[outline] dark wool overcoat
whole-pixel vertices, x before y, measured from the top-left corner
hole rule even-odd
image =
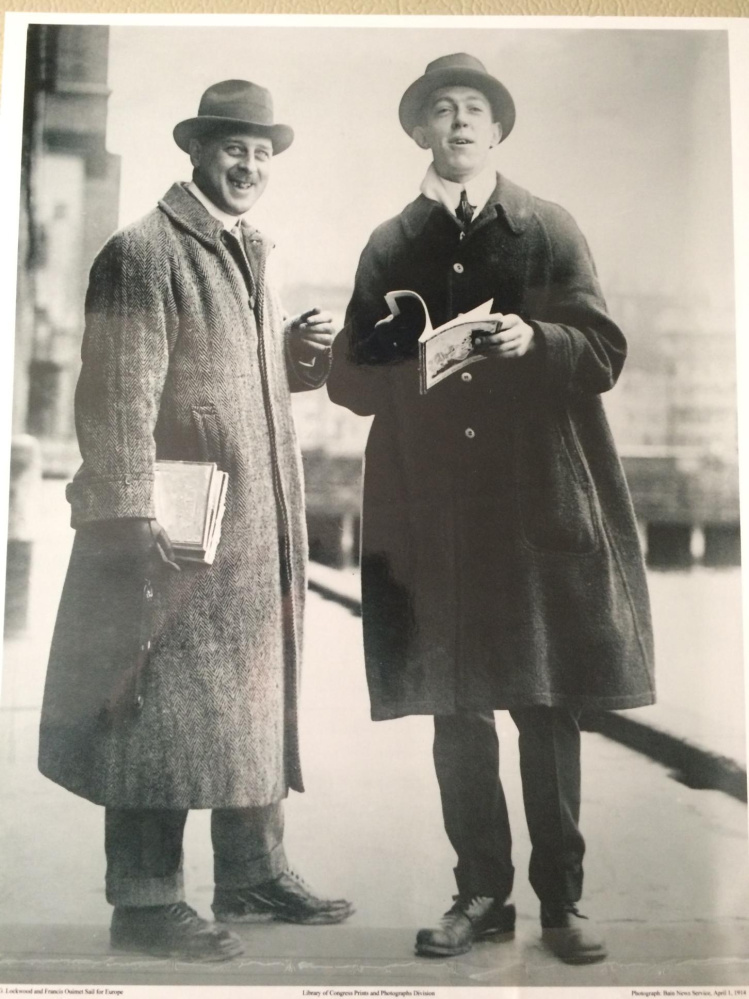
[[[613,709],[649,704],[654,698],[652,634],[645,575],[631,501],[599,396],[616,383],[627,351],[624,336],[608,316],[586,242],[568,212],[499,177],[494,195],[466,232],[446,208],[422,196],[374,232],[362,255],[344,330],[337,338],[328,389],[331,399],[361,415],[374,415],[365,454],[362,536],[363,621],[367,671],[373,718],[545,705]],[[420,395],[412,333],[387,336],[373,325],[389,314],[383,295],[393,289],[413,289],[425,300],[434,327],[491,299],[493,311],[518,314],[534,327],[537,350],[519,359],[485,358]]]
[[[76,422],[83,463],[68,490],[76,536],[53,639],[42,712],[39,764],[43,774],[79,795],[106,806],[182,808],[258,806],[281,799],[291,787],[302,790],[297,738],[297,691],[305,586],[306,542],[301,464],[291,414],[290,391],[318,387],[327,375],[328,362],[297,357],[273,293],[264,280],[268,242],[255,230],[244,228],[244,250],[182,185],[174,185],[150,215],[111,237],[93,264],[87,300],[82,369],[76,395]],[[154,459],[214,461],[229,475],[226,513],[213,566],[185,565],[176,573],[154,557],[138,560],[122,545],[121,518],[154,517],[153,488]]]

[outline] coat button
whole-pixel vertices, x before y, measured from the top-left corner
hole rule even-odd
[[[470,427],[465,429],[465,436],[470,439],[474,439],[476,435],[474,430]]]
[[[472,381],[472,377],[473,377],[470,373],[466,371],[461,374],[461,378],[465,383]]]
[[[139,694],[135,699],[135,706],[137,710],[141,710],[144,704],[144,700],[143,696]]]
[[[453,264],[453,269],[455,273],[462,274],[464,271],[464,266],[459,262],[457,262]]]
[[[144,586],[144,596],[146,600],[151,600],[153,597],[153,590],[151,584],[147,581]]]

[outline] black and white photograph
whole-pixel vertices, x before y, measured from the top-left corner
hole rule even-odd
[[[232,987],[257,995],[521,995],[523,990],[596,989],[603,995],[744,994],[749,985],[749,872],[739,476],[741,329],[749,319],[748,160],[747,26],[728,19],[98,15],[9,14],[6,18],[2,97],[4,224],[0,270],[7,390],[2,442],[9,470],[0,735],[0,992],[73,994]]]

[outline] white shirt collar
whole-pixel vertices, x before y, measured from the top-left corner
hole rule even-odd
[[[233,216],[228,214],[217,207],[201,190],[192,180],[185,185],[187,190],[200,202],[213,217],[220,221],[226,230],[232,230],[242,222],[247,212],[239,216]]]
[[[469,203],[474,207],[474,218],[480,213],[493,193],[497,183],[497,173],[493,166],[487,165],[481,173],[464,183],[456,183],[441,177],[431,162],[423,181],[419,190],[428,198],[442,204],[454,215],[460,200],[461,191],[465,189]]]

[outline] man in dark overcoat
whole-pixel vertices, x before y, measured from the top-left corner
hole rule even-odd
[[[416,200],[375,230],[363,252],[344,329],[335,342],[328,389],[331,400],[373,418],[365,455],[361,564],[365,658],[374,720],[417,714],[435,715],[434,758],[447,834],[457,854],[457,897],[439,925],[418,932],[416,953],[433,956],[463,953],[479,938],[513,936],[511,836],[500,777],[493,710],[508,709],[518,728],[522,787],[532,849],[529,878],[541,904],[542,940],[556,955],[571,964],[600,960],[607,954],[603,942],[576,907],[582,893],[584,841],[580,831],[580,709],[631,708],[654,700],[652,634],[644,570],[630,498],[599,396],[616,383],[625,358],[626,340],[606,311],[588,246],[570,214],[496,174],[489,152],[509,135],[516,113],[510,92],[471,55],[457,54],[436,59],[402,97],[400,125],[433,158]],[[474,361],[420,394],[417,340],[424,326],[405,308],[390,316],[384,294],[405,289],[417,292],[426,304],[434,328],[488,301],[497,325],[470,344]]]
[[[319,388],[328,376],[333,329],[330,317],[315,309],[287,321],[265,272],[270,243],[245,217],[266,187],[273,158],[292,144],[292,128],[274,122],[271,94],[256,84],[231,79],[206,90],[197,115],[176,125],[173,139],[192,159],[193,182],[174,184],[151,213],[113,236],[97,256],[91,272],[75,412],[83,464],[67,490],[76,536],[53,639],[42,712],[39,761],[42,774],[105,808],[106,889],[114,909],[110,936],[113,947],[200,960],[224,960],[242,952],[237,935],[208,923],[183,901],[182,840],[188,808],[210,808],[215,878],[213,909],[217,922],[338,923],[353,911],[347,901],[319,899],[289,868],[283,850],[283,800],[290,789],[303,790],[297,740],[297,706],[307,548],[301,463],[291,413],[290,392]],[[178,564],[154,508],[154,464],[157,459],[214,462],[229,475],[221,541],[212,565]]]

